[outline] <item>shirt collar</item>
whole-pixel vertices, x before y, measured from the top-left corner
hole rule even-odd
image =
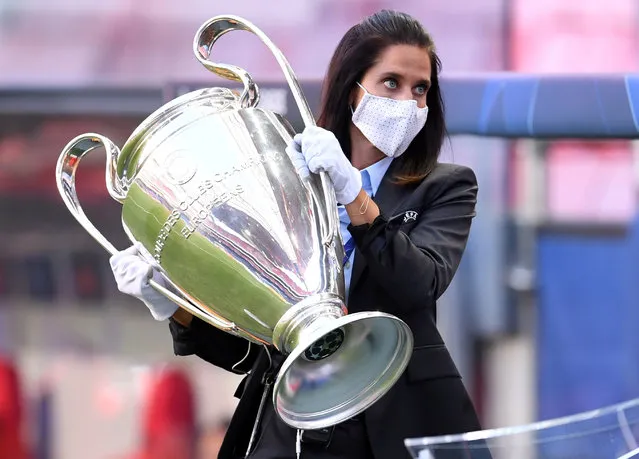
[[[392,157],[386,157],[362,170],[368,172],[370,178],[373,195],[377,194],[378,189],[385,174],[390,166],[393,159]]]

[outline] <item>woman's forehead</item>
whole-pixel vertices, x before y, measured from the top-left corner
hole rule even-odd
[[[370,71],[377,74],[388,73],[414,80],[430,80],[431,70],[431,61],[429,52],[426,48],[410,45],[392,45],[387,48],[381,53]]]

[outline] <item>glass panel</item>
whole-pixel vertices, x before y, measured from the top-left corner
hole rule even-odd
[[[627,459],[639,456],[637,437],[639,433],[639,398],[628,402],[572,416],[522,426],[481,431],[458,435],[409,439],[405,443],[413,458],[420,459],[471,459],[578,459]]]

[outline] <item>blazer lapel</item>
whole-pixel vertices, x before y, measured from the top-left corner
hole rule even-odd
[[[402,198],[405,194],[405,188],[391,181],[395,174],[394,172],[400,162],[395,160],[390,166],[385,175],[373,199],[378,206],[381,213],[388,218],[392,216],[395,209],[399,204]],[[349,289],[349,298],[360,278],[366,266],[365,259],[356,247],[354,253],[354,261]]]

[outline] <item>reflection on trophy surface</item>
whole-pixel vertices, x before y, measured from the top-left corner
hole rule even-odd
[[[342,266],[343,252],[333,188],[326,174],[300,177],[285,150],[295,133],[287,121],[277,114],[259,107],[259,91],[248,73],[241,68],[208,60],[214,42],[229,30],[247,30],[257,35],[269,48],[281,66],[307,126],[315,122],[293,73],[282,54],[259,29],[238,16],[212,17],[195,35],[194,50],[197,58],[210,72],[245,85],[241,95],[222,87],[202,89],[181,96],[155,111],[135,130],[121,150],[103,136],[88,133],[75,138],[62,150],[56,174],[59,190],[70,212],[104,248],[113,254],[116,250],[85,217],[75,190],[75,174],[81,157],[99,145],[107,149],[107,188],[111,196],[122,204],[122,223],[130,239],[143,245],[145,257],[157,263],[173,291],[151,284],[188,311],[216,327],[254,342],[272,346],[287,356],[275,382],[273,402],[280,417],[291,426],[305,429],[332,426],[365,410],[389,390],[405,368],[412,351],[412,334],[401,320],[384,313],[368,312],[346,315]]]

